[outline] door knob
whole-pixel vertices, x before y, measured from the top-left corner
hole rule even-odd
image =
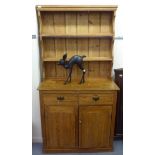
[[[122,78],[124,76],[121,74],[119,74],[119,77]]]

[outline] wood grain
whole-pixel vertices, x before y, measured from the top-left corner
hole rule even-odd
[[[75,5],[77,6],[73,5],[39,5],[35,7],[37,8],[36,9],[40,11],[72,11],[70,12],[75,11],[115,11],[117,9],[117,5]]]
[[[46,116],[45,122],[46,128],[46,132],[47,148],[75,148],[76,144],[76,137],[75,132],[76,128],[75,123],[75,107],[71,106],[46,106],[45,109],[45,118]]]
[[[89,57],[99,57],[100,56],[100,52],[99,54],[100,50],[100,43],[99,39],[89,39]]]
[[[101,15],[101,33],[113,32],[111,31],[113,30],[112,23],[112,12],[102,12]]]
[[[66,52],[66,43],[65,39],[59,39],[61,38],[57,39],[59,38],[55,39],[55,45],[56,57],[60,59],[62,59],[63,54]]]
[[[111,121],[112,111],[112,107],[110,106],[80,106],[79,111],[79,125],[80,123],[79,130],[79,147],[82,148],[98,148],[110,146],[109,145],[110,138],[109,140],[110,134]]]
[[[82,90],[80,91],[85,90],[96,90],[94,91],[101,90],[119,90],[118,86],[111,80],[99,78],[98,79],[92,78],[91,79],[89,78],[86,83],[80,85],[77,80],[74,80],[73,82],[66,85],[64,85],[64,81],[62,80],[54,80],[48,79],[50,80],[44,80],[44,81],[40,83],[40,85],[38,89],[43,91],[44,90],[49,90],[47,91],[54,90],[60,90],[58,91],[63,90],[64,91],[73,90]]]
[[[108,57],[86,57],[86,59],[85,57],[83,61],[86,62],[83,64],[85,64],[90,61],[102,61],[103,62],[108,61],[112,61],[112,58]],[[43,58],[43,61],[46,62],[57,62],[61,59],[59,58],[53,58],[47,57],[49,58]],[[68,59],[67,57],[67,61],[71,58],[70,56]],[[67,52],[70,54],[71,54],[69,51]]]
[[[42,24],[41,29],[41,33],[42,33],[45,34],[43,33],[47,34],[48,32],[53,33],[55,32],[54,25],[54,21],[53,12],[52,14],[49,12],[43,12],[45,13],[41,13],[41,20]]]
[[[77,15],[77,33],[80,34],[88,34],[88,12],[78,12]]]
[[[56,72],[55,76],[56,80],[58,78],[66,78],[67,76],[67,71],[62,67],[64,66],[61,66],[56,63]]]
[[[45,105],[59,105],[57,106],[68,105],[73,104],[74,106],[77,102],[78,96],[76,95],[77,94],[73,95],[62,93],[53,94],[49,93],[47,93],[43,95],[43,101]],[[63,97],[63,100],[62,100],[58,98]]]
[[[66,19],[66,34],[76,34],[77,32],[77,13],[75,12],[69,13],[71,12],[67,12],[65,13]]]
[[[56,58],[55,44],[55,40],[53,39],[52,39],[47,38],[43,39],[43,52],[44,50],[43,54],[43,58]]]
[[[100,33],[100,13],[98,12],[93,12],[89,13],[89,21],[88,19],[89,27],[89,33],[92,34]]]
[[[78,53],[77,51],[78,55],[84,55],[88,57],[88,39],[77,39],[77,45]]]
[[[113,103],[114,98],[113,97],[113,93],[103,93],[101,94],[95,93],[93,94],[80,94],[79,97],[79,105],[112,105]],[[94,97],[98,97],[98,100],[94,100]]]
[[[50,78],[55,77],[56,73],[56,67],[55,63],[47,62],[44,63],[45,73],[45,78]]]
[[[107,57],[112,58],[112,39],[100,39],[100,57]]]
[[[77,40],[75,39],[66,39],[66,48],[67,54],[67,58],[71,58],[72,56],[77,54]]]
[[[100,74],[99,72],[100,76],[101,77],[111,79],[112,69],[112,62],[100,62]]]
[[[46,38],[44,37],[49,38],[113,38],[114,36],[115,35],[111,32],[98,33],[94,33],[94,34],[91,33],[87,34],[89,33],[81,34],[83,33],[79,34],[78,33],[76,34],[69,33],[71,34],[67,33],[68,34],[55,33],[50,33],[50,31],[47,35],[47,33],[41,33],[40,36]]]
[[[89,78],[96,78],[100,77],[100,67],[99,62],[89,62],[89,71],[88,69],[89,73]]]
[[[54,12],[53,17],[54,15],[54,27],[55,33],[65,34],[66,32],[64,25],[65,25],[65,16],[64,12]]]

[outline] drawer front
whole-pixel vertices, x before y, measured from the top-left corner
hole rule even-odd
[[[105,93],[103,94],[80,94],[79,97],[79,104],[82,105],[98,105],[109,104],[113,104],[114,98],[114,97],[113,93]]]
[[[46,105],[73,105],[77,104],[77,95],[71,94],[44,94],[43,97],[43,103]]]

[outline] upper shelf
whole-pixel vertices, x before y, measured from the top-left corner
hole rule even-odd
[[[93,34],[43,34],[39,35],[42,37],[53,38],[110,38],[114,37],[114,34],[112,33],[102,33],[104,34],[100,33],[97,33]]]
[[[114,22],[114,14],[112,11],[106,12],[49,12],[51,11],[46,12],[42,11],[44,12],[38,13],[39,27],[40,34],[41,36],[50,37],[89,37],[99,36],[101,37],[110,36],[114,35],[114,30],[113,26]]]

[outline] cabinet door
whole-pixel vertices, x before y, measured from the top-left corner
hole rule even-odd
[[[47,148],[60,148],[58,149],[65,148],[74,148],[76,145],[76,124],[75,126],[76,118],[76,111],[75,107],[71,106],[46,106],[45,113],[45,122],[46,138],[46,142]]]
[[[110,136],[111,124],[112,106],[81,106],[79,110],[79,142],[80,148],[99,148],[108,147],[109,145]]]

